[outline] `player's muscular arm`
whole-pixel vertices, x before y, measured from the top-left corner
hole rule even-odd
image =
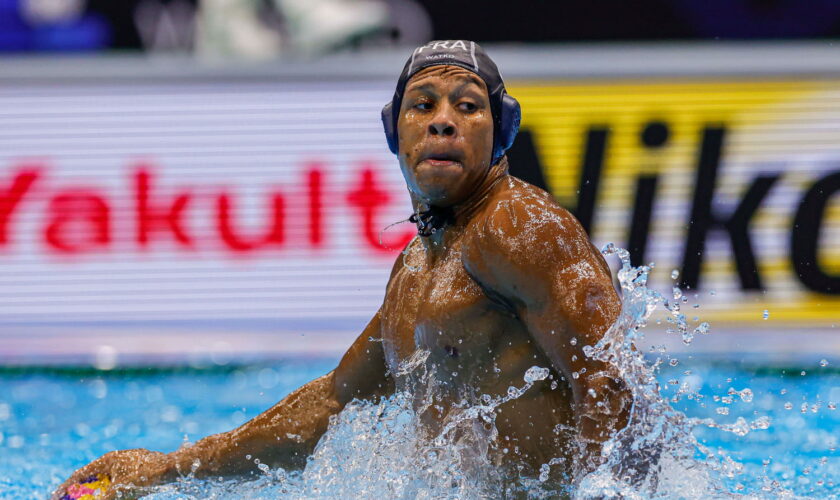
[[[196,474],[210,476],[243,474],[257,470],[254,458],[272,467],[301,468],[328,426],[330,416],[340,412],[353,398],[370,399],[386,393],[390,388],[390,383],[385,374],[384,356],[381,343],[369,341],[369,337],[379,337],[380,320],[378,312],[360,336],[345,354],[336,369],[320,378],[312,381],[293,392],[273,407],[235,430],[206,438],[191,446],[172,453],[177,469],[188,472],[197,459],[202,462]]]
[[[98,474],[109,474],[112,483],[141,487],[169,482],[194,470],[196,477],[238,476],[258,471],[255,459],[272,467],[301,468],[328,426],[330,416],[340,412],[353,398],[366,399],[374,398],[392,391],[392,381],[387,377],[382,342],[370,342],[369,337],[380,337],[380,316],[378,312],[344,356],[336,369],[298,389],[268,410],[234,430],[205,438],[188,447],[166,454],[137,449],[109,453],[76,472],[56,492],[53,498],[59,498],[69,486],[85,478]],[[108,493],[112,498],[115,490]]]
[[[543,204],[527,202],[512,199],[501,202],[488,217],[482,230],[478,231],[465,254],[465,265],[468,271],[487,288],[507,299],[511,303],[536,343],[571,385],[580,436],[589,443],[588,451],[596,454],[600,444],[615,430],[625,425],[630,405],[629,393],[606,364],[589,358],[583,353],[582,346],[595,344],[619,316],[620,302],[603,258],[592,245],[579,223],[565,210],[546,200]]]

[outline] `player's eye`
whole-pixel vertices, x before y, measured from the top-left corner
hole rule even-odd
[[[417,103],[413,106],[417,109],[421,109],[419,110],[427,111],[432,109],[432,103],[426,101],[422,101]]]
[[[460,103],[459,102],[458,106],[461,110],[466,112],[470,112],[470,113],[478,109],[478,107],[473,103],[468,101],[464,101]]]

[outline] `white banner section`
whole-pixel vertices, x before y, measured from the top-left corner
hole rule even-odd
[[[35,325],[98,330],[109,324],[115,327],[183,326],[230,330],[359,331],[379,307],[393,259],[415,231],[409,222],[381,229],[410,215],[408,196],[395,158],[387,149],[377,113],[392,91],[385,83],[202,83],[122,85],[0,89],[0,176],[3,198],[0,226],[0,334],[10,335]]]

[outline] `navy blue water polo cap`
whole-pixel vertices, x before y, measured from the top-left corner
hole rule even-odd
[[[494,124],[493,164],[497,162],[511,146],[518,131],[521,116],[520,105],[515,99],[507,94],[502,77],[495,63],[476,42],[465,40],[441,40],[430,42],[415,49],[406,63],[399,77],[393,98],[382,110],[382,120],[389,148],[394,154],[398,154],[398,140],[397,121],[403,95],[406,86],[411,77],[424,68],[437,65],[452,65],[461,67],[478,75],[486,83]]]

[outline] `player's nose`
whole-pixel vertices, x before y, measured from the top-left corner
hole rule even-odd
[[[429,134],[434,136],[455,137],[458,131],[457,126],[452,116],[452,109],[448,106],[441,106],[429,124]]]

